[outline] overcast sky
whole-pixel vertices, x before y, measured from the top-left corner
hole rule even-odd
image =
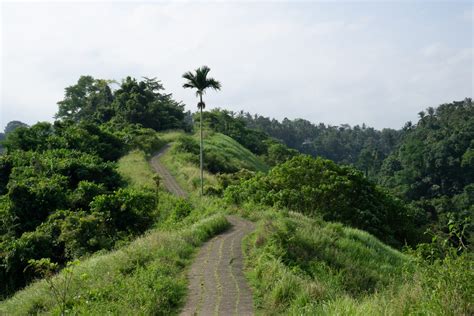
[[[418,112],[427,107],[473,96],[473,2],[341,2],[337,1],[275,2],[109,2],[44,3],[36,2],[2,2],[1,7],[1,78],[0,131],[10,120],[20,120],[29,124],[39,121],[52,121],[57,108],[56,102],[62,99],[65,87],[74,84],[81,75],[91,75],[96,78],[120,80],[128,75],[135,77],[157,77],[175,98],[184,102],[187,108],[194,111],[197,103],[193,92],[182,88],[182,74],[204,64],[212,68],[210,75],[222,82],[222,90],[218,93],[211,91],[204,98],[209,108],[219,107],[237,111],[242,110],[277,118],[300,118],[337,125],[347,123],[352,125],[365,123],[370,126],[400,128],[407,120],[416,120]]]

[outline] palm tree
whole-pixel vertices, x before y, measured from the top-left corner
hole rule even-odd
[[[205,103],[203,102],[202,97],[206,89],[211,88],[215,90],[220,90],[221,84],[216,80],[212,78],[207,78],[208,73],[210,72],[210,68],[207,66],[203,66],[195,70],[195,73],[190,72],[186,72],[182,77],[188,81],[184,85],[183,83],[183,88],[187,88],[196,89],[196,96],[199,97],[198,109],[200,110],[200,169],[201,191],[201,197],[203,194],[203,143],[202,120],[202,112],[205,107]]]

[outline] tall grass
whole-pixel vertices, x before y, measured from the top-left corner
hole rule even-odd
[[[401,253],[384,244],[366,232],[310,218],[297,214],[266,210],[250,216],[260,219],[255,233],[246,239],[245,245],[247,260],[247,275],[254,290],[255,303],[261,314],[306,315],[473,315],[474,271],[473,261],[466,257],[436,263],[431,265],[418,261],[410,255]]]
[[[218,133],[214,133],[205,138],[204,146],[209,150],[215,152],[219,152],[230,162],[239,169],[249,169],[247,170],[266,172],[270,168],[262,160],[240,144],[232,138],[223,134]]]
[[[166,232],[155,230],[136,240],[126,247],[108,253],[95,255],[79,264],[73,271],[72,280],[68,302],[68,312],[75,314],[100,315],[110,314],[125,315],[165,315],[176,314],[184,299],[186,292],[186,281],[183,269],[190,263],[194,249],[207,239],[227,228],[229,224],[222,215],[214,215],[182,229],[172,232]],[[59,314],[59,308],[56,304],[45,281],[41,280],[31,285],[0,304],[0,315]],[[64,278],[63,272],[53,278]]]
[[[146,156],[144,152],[139,150],[134,150],[129,153],[121,158],[118,162],[118,171],[125,180],[127,181],[129,186],[138,188],[141,187],[152,189],[157,189],[156,183],[153,179],[154,173],[151,168],[147,161]]]

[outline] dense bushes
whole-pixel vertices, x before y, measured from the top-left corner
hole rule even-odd
[[[125,182],[116,170],[115,160],[121,156],[123,152],[139,144],[150,153],[160,147],[162,142],[155,133],[140,126],[124,126],[120,129],[113,125],[99,126],[85,122],[75,123],[58,121],[53,124],[47,123],[39,123],[30,127],[19,127],[8,134],[6,144],[8,152],[0,157],[0,296],[8,295],[29,282],[36,276],[34,269],[23,272],[27,267],[29,259],[49,258],[52,262],[63,264],[67,261],[103,249],[110,249],[116,242],[141,233],[152,225],[154,213],[157,203],[156,192],[146,191],[139,189],[124,189]]]
[[[320,216],[325,220],[338,221],[370,232],[389,243],[403,243],[407,241],[412,242],[413,217],[409,215],[409,210],[401,203],[377,187],[365,178],[362,173],[350,167],[340,166],[328,160],[300,155],[274,168],[266,175],[260,174],[237,185],[232,185],[227,188],[224,194],[227,199],[233,202],[238,203],[249,201],[285,208],[306,214]]]
[[[12,152],[16,150],[41,152],[52,149],[67,149],[76,150],[96,155],[105,160],[116,160],[123,154],[126,149],[125,145],[119,138],[100,127],[91,123],[81,123],[76,125],[71,122],[64,122],[58,121],[53,124],[45,122],[38,123],[30,127],[20,127],[8,134],[5,145],[8,151]]]
[[[117,179],[115,183],[99,172],[94,173],[97,178],[91,177],[95,170],[83,165],[81,169],[66,176],[57,173],[39,174],[34,177],[25,178],[21,172],[17,172],[15,166],[7,187],[9,192],[0,199],[0,219],[1,227],[0,252],[2,284],[1,293],[4,295],[23,285],[34,277],[33,270],[23,275],[22,270],[26,268],[29,259],[51,258],[53,262],[63,263],[67,260],[102,249],[110,249],[116,241],[142,232],[152,225],[154,213],[157,203],[156,192],[133,189],[118,188],[120,178],[113,168],[109,170],[109,177]],[[68,164],[63,161],[56,162],[57,165]],[[75,177],[76,181],[67,181]],[[83,181],[80,176],[88,179]],[[95,167],[101,166],[99,162]]]

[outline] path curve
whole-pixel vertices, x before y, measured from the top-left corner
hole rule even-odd
[[[254,229],[253,223],[236,216],[226,216],[232,227],[225,232],[216,236],[205,243],[200,249],[188,274],[189,281],[187,302],[181,314],[182,316],[195,315],[254,315],[253,306],[252,294],[244,276],[243,271],[242,238]]]
[[[187,197],[187,193],[182,189],[175,179],[160,161],[159,158],[168,151],[170,147],[169,144],[167,144],[162,148],[151,158],[150,163],[155,172],[160,175],[162,183],[167,190],[171,193],[175,195],[183,198]]]

